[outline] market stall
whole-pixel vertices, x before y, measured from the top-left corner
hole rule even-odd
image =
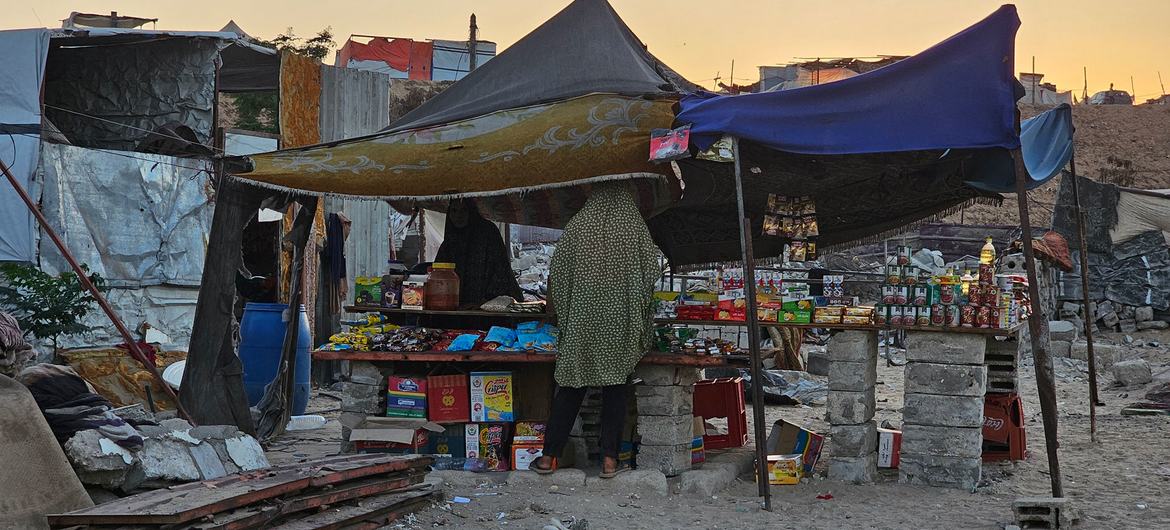
[[[747,327],[752,376],[759,380],[760,316],[785,311],[783,295],[778,309],[761,300],[753,265],[785,255],[806,258],[827,248],[876,239],[979,201],[998,202],[1002,197],[972,185],[1006,169],[1024,179],[1015,109],[1014,33],[1020,23],[1012,6],[912,58],[854,78],[788,92],[728,96],[702,94],[653,57],[605,2],[579,0],[494,59],[379,134],[334,143],[256,155],[228,164],[239,177],[227,182],[296,194],[344,194],[389,199],[400,207],[440,208],[451,198],[475,198],[482,213],[493,220],[560,227],[588,197],[591,185],[610,180],[630,180],[656,242],[674,269],[740,261],[744,264],[741,318],[720,321]],[[977,310],[965,330],[960,308],[958,326],[907,322],[903,306],[896,322],[892,312],[852,310],[845,304],[822,305],[823,321],[787,324],[873,333],[899,324],[920,332],[949,335],[1010,334],[1019,326],[1010,319],[991,325],[992,303],[982,325]],[[553,351],[498,352],[504,342],[486,341],[486,334],[472,343],[470,354],[431,350],[441,340],[460,338],[437,336],[419,351],[318,351],[319,359],[356,355],[388,362],[486,362],[476,343],[496,342],[494,355],[514,355],[536,365],[535,359],[553,359]],[[646,355],[644,365],[655,364],[642,377],[665,387],[650,392],[671,402],[685,402],[686,389],[701,363],[729,363],[736,357],[686,354]],[[694,138],[670,164],[648,162],[650,130],[689,126]],[[673,433],[658,445],[675,451],[691,432],[682,406],[645,423]],[[755,406],[759,477],[767,476],[763,408]],[[657,453],[654,460],[676,459],[674,452]],[[231,202],[217,204],[216,221]],[[769,499],[766,481],[759,481],[762,495]]]

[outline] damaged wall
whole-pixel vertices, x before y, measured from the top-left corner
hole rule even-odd
[[[50,50],[46,67],[44,98],[47,116],[74,145],[131,151],[150,131],[169,122],[177,122],[192,128],[201,143],[209,145],[213,128],[216,73],[221,42],[214,39],[185,38],[160,40],[113,46],[73,47],[58,46]]]
[[[214,206],[210,186],[211,164],[205,161],[139,153],[110,152],[46,143],[42,155],[42,211],[78,261],[101,275],[114,287],[135,287],[166,284],[199,287]],[[40,249],[42,269],[51,274],[70,269],[49,238],[42,238]]]

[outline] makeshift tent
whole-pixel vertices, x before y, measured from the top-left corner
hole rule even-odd
[[[10,137],[0,143],[0,158],[8,165],[20,185],[27,188],[32,181],[38,165],[42,116],[40,101],[45,64],[49,48],[49,31],[44,29],[0,31],[0,47],[6,52],[0,55],[0,67],[5,73],[0,79],[0,132]],[[36,243],[34,220],[15,191],[6,186],[0,186],[0,261],[34,262],[36,258]]]
[[[268,187],[336,194],[416,199],[495,195],[617,178],[646,177],[656,178],[670,174],[670,167],[648,163],[648,131],[670,126],[674,118],[672,107],[680,92],[693,87],[651,55],[606,2],[578,0],[496,57],[397,121],[383,133],[323,145],[251,156],[252,170],[242,177]]]
[[[1020,137],[1022,154],[1030,179],[1027,184],[1029,190],[1039,187],[1057,175],[1067,166],[1073,155],[1073,127],[1071,105],[1063,104],[1036,116],[1022,121]],[[1001,163],[998,159],[976,171],[976,177],[966,183],[978,189],[995,192],[1015,192],[1014,169],[1011,164]]]

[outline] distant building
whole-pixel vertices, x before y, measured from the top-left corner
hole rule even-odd
[[[760,66],[760,81],[757,91],[764,92],[786,90],[836,81],[856,76],[888,65],[906,58],[905,56],[883,56],[877,60],[869,61],[853,58],[819,59],[812,61],[793,63],[782,66]]]
[[[471,54],[469,41],[428,40],[352,35],[337,53],[335,66],[376,72],[388,74],[392,79],[406,79],[432,81],[458,81],[471,70]],[[477,41],[475,54],[477,66],[485,63],[496,55],[496,43],[488,41]],[[365,40],[360,42],[354,38]]]
[[[1156,98],[1148,99],[1145,104],[1150,105],[1170,105],[1170,95],[1164,94]]]
[[[1041,106],[1054,106],[1062,104],[1073,104],[1073,99],[1071,91],[1059,91],[1054,84],[1041,82],[1045,74],[1037,73],[1029,73],[1021,72],[1018,79],[1025,89],[1025,95],[1019,102]]]

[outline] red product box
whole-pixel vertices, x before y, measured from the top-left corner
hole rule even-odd
[[[467,375],[444,375],[440,376],[429,376],[426,381],[428,417],[431,421],[440,422],[469,422],[470,416],[469,381]]]
[[[391,376],[388,379],[388,391],[406,394],[426,394],[427,388],[427,381],[425,378],[415,377]]]
[[[898,468],[899,466],[902,435],[901,431],[890,429],[878,428],[878,436],[877,467],[882,468]]]

